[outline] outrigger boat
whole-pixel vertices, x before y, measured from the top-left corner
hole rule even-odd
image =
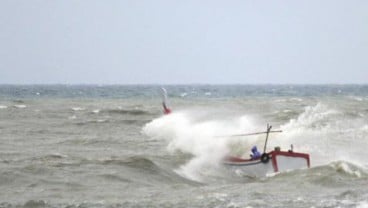
[[[247,136],[261,134],[266,134],[265,145],[264,143],[263,153],[260,157],[252,159],[253,158],[247,159],[231,156],[224,157],[223,164],[235,170],[235,171],[239,171],[243,174],[251,176],[265,176],[269,174],[274,173],[297,169],[308,168],[310,167],[310,158],[309,154],[305,153],[293,152],[293,145],[291,145],[291,149],[287,151],[282,151],[279,147],[275,147],[273,151],[266,152],[268,139],[270,133],[283,132],[279,130],[275,131],[271,131],[272,126],[267,125],[267,131],[248,134],[231,135],[234,136]]]

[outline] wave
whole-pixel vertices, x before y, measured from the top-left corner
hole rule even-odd
[[[26,202],[23,206],[25,208],[30,208],[43,207],[47,207],[48,205],[46,201],[40,200],[30,200]]]
[[[96,109],[92,111],[92,113],[97,114],[100,112],[100,109]]]
[[[201,185],[194,181],[186,179],[178,174],[169,167],[164,165],[160,165],[145,157],[139,156],[133,156],[128,158],[120,159],[109,159],[100,161],[102,165],[114,165],[126,167],[132,171],[129,175],[131,176],[129,180],[133,181],[138,184],[152,185],[156,186],[160,186],[164,184],[172,185],[175,184],[182,184],[182,183],[190,185]],[[127,169],[124,170],[127,171]]]
[[[129,125],[142,124],[147,123],[148,120],[130,119],[125,119],[113,121],[110,119],[96,119],[98,120],[93,120],[83,121],[75,122],[74,124],[79,126],[92,125],[108,123],[112,123],[121,124]]]
[[[144,157],[134,156],[133,157],[129,157],[125,159],[108,159],[100,161],[102,165],[121,165],[136,168],[143,169],[147,169],[152,170],[157,169],[157,168],[156,164],[152,161]]]
[[[281,126],[281,128],[287,130],[291,129],[312,128],[318,128],[323,127],[323,124],[325,124],[335,115],[337,115],[341,113],[336,110],[330,109],[329,107],[321,103],[316,104],[318,105],[312,106],[307,106],[304,111],[304,112],[299,115],[296,119],[292,119],[286,124]]]
[[[24,102],[26,101],[18,99],[16,100],[12,100],[13,103],[22,104],[26,103]]]
[[[119,114],[136,115],[148,115],[152,113],[149,112],[144,110],[136,109],[111,109],[107,110],[103,110],[102,112],[105,112],[111,114]]]
[[[115,174],[103,174],[98,176],[106,180],[120,182],[129,183],[133,183],[134,181],[130,179],[125,178]]]
[[[111,122],[107,119],[98,119],[96,120],[82,121],[74,123],[77,125],[82,126],[90,124],[96,124],[103,123],[107,123]]]
[[[18,104],[20,105],[13,105],[14,108],[23,109],[21,108],[26,108],[27,106],[23,104]]]
[[[72,107],[71,109],[74,111],[83,111],[86,109],[82,107]]]
[[[54,160],[63,159],[68,157],[69,156],[58,153],[51,153],[53,154],[48,154],[46,155],[33,158],[33,160]]]
[[[306,183],[327,187],[344,187],[349,186],[350,183],[356,184],[360,181],[366,181],[368,178],[368,171],[367,167],[366,167],[346,161],[336,161],[320,166],[313,167],[308,169],[302,169],[285,172],[280,173],[272,175],[268,178],[269,182],[287,181],[291,183],[295,182],[296,183],[302,181]]]
[[[271,145],[277,145],[275,141],[279,142],[284,146],[292,144],[302,151],[310,153],[312,160],[317,165],[321,165],[326,164],[332,161],[340,160],[355,161],[363,165],[366,161],[362,158],[367,158],[368,154],[365,148],[368,144],[368,143],[365,139],[368,133],[365,129],[366,122],[361,117],[355,116],[348,116],[346,110],[342,109],[334,109],[325,104],[319,103],[314,106],[307,106],[303,112],[298,117],[287,122],[280,127],[283,131],[283,133],[279,135],[275,135],[275,139],[270,141]]]

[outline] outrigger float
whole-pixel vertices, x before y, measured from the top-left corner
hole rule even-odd
[[[252,159],[246,159],[238,157],[230,156],[225,157],[223,161],[224,165],[228,166],[236,171],[239,171],[243,174],[251,176],[265,176],[269,174],[297,169],[308,168],[310,167],[310,158],[309,154],[305,153],[293,152],[293,145],[291,145],[291,149],[287,151],[281,151],[280,147],[275,147],[273,151],[266,152],[268,139],[270,133],[283,132],[279,130],[275,131],[271,131],[272,126],[267,125],[267,131],[248,134],[231,135],[234,136],[246,136],[262,134],[266,134],[265,145],[264,143],[263,153],[260,157]]]

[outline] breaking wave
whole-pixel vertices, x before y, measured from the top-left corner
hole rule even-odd
[[[236,145],[246,146],[256,139],[243,140],[238,137],[229,137],[225,135],[243,132],[250,129],[254,130],[257,127],[253,124],[251,116],[242,116],[234,119],[226,120],[209,120],[205,121],[196,119],[195,112],[193,115],[189,112],[178,112],[156,119],[149,123],[143,128],[143,132],[151,138],[149,139],[163,139],[168,141],[167,149],[171,154],[175,154],[176,151],[193,155],[193,158],[176,170],[180,174],[192,180],[200,181],[202,182],[207,180],[209,174],[216,178],[219,172],[218,170],[220,163],[224,156],[228,155],[232,150],[230,146],[238,146]]]
[[[12,107],[20,109],[28,107],[26,105],[22,104],[17,104],[19,105],[15,105]]]
[[[340,109],[333,109],[326,105],[320,103],[314,106],[309,106],[305,108],[304,112],[300,114],[297,118],[291,120],[280,127],[284,132],[280,135],[276,135],[276,139],[269,143],[275,144],[275,141],[280,141],[284,144],[292,144],[302,151],[309,152],[314,165],[320,165],[328,163],[332,161],[345,160],[362,164],[366,163],[365,159],[368,155],[364,148],[368,145],[367,141],[364,138],[368,137],[368,133],[365,129],[365,122],[359,118],[346,116],[346,112]]]

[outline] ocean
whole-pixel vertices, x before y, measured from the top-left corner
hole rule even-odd
[[[0,207],[114,207],[141,208],[152,207],[222,207],[231,208],[290,207],[368,207],[368,85],[135,85],[0,85]],[[268,124],[284,132],[270,135],[269,150],[276,146],[286,151],[293,143],[294,151],[310,153],[312,168],[289,171],[260,177],[251,177],[241,172],[228,169],[222,165],[221,160],[227,153],[248,158],[252,145],[262,146],[264,135],[244,137],[232,137],[227,135],[265,131]],[[172,114],[164,115],[162,111],[161,87],[165,87],[168,93],[168,104],[172,110]]]

